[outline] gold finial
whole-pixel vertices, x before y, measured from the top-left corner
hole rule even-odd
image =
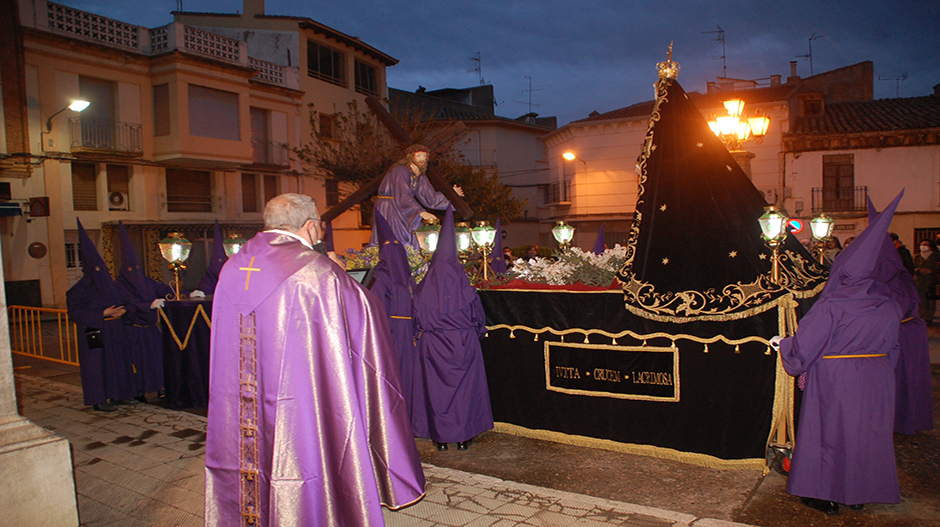
[[[677,63],[672,61],[672,54],[673,42],[670,42],[667,53],[667,60],[657,64],[657,69],[659,74],[659,78],[663,78],[676,79],[681,66]]]

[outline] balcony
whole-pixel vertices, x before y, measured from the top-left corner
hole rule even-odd
[[[867,186],[860,187],[848,187],[836,188],[816,187],[812,188],[812,210],[813,214],[824,212],[829,213],[846,213],[867,212]]]
[[[570,181],[554,181],[543,187],[544,191],[543,200],[543,205],[570,205]]]
[[[136,156],[142,155],[142,137],[140,124],[115,121],[74,117],[69,120],[70,147],[73,153],[90,152],[105,152],[125,154]]]
[[[289,150],[287,144],[273,141],[252,140],[252,160],[253,164],[266,165],[285,166],[289,164]]]

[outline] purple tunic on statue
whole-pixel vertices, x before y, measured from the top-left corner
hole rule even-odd
[[[383,525],[381,505],[396,509],[422,498],[425,481],[401,391],[395,353],[387,323],[388,316],[375,297],[324,256],[306,247],[297,238],[275,231],[258,233],[222,268],[213,305],[210,362],[210,391],[206,454],[206,525],[241,525],[243,518],[256,519],[259,525]]]
[[[163,354],[163,344],[161,331],[158,325],[159,315],[156,309],[151,309],[151,305],[155,299],[164,299],[173,292],[169,286],[144,275],[138,258],[132,247],[128,233],[120,221],[119,228],[121,244],[121,269],[116,283],[124,296],[124,302],[127,313],[123,318],[127,331],[128,349],[133,366],[136,391],[135,395],[154,392],[164,389]]]
[[[480,340],[486,331],[484,311],[476,289],[472,286],[457,256],[453,222],[453,209],[448,207],[442,227],[437,250],[431,260],[427,274],[416,290],[414,301],[415,329],[418,341],[418,352],[422,367],[421,376],[426,414],[417,416],[420,420],[414,423],[416,435],[442,443],[466,441],[494,427]]]
[[[807,374],[787,490],[790,494],[852,505],[876,502],[897,503],[900,499],[893,441],[895,382],[894,366],[898,357],[898,333],[903,311],[886,285],[879,280],[875,267],[900,195],[835,261],[829,279],[819,299],[801,320],[796,335],[780,341],[780,352],[784,367],[790,375]]]
[[[370,290],[384,306],[390,318],[390,327],[397,354],[404,398],[408,406],[411,422],[415,422],[415,414],[422,415],[426,409],[415,406],[423,403],[423,398],[414,398],[416,388],[419,392],[424,389],[420,383],[420,364],[418,359],[413,320],[413,296],[415,285],[408,262],[406,251],[403,245],[393,238],[387,223],[379,213],[374,216],[380,239],[379,252],[380,261],[375,267],[373,283]]]
[[[395,165],[385,176],[379,187],[374,211],[383,215],[388,222],[394,235],[401,243],[419,247],[414,231],[421,225],[421,212],[428,208],[443,211],[451,202],[441,193],[436,191],[424,174],[414,177],[412,171],[405,165]],[[377,229],[372,229],[370,244],[378,244]]]
[[[124,303],[122,294],[115,284],[102,258],[79,220],[78,225],[84,276],[67,291],[67,306],[69,319],[78,324],[77,338],[84,403],[90,405],[105,403],[108,399],[121,400],[134,397],[136,393],[124,324],[121,318],[104,319],[103,312],[106,308]],[[90,348],[85,333],[85,329],[100,329],[104,347]]]

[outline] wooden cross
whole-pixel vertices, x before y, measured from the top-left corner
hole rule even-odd
[[[362,186],[338,204],[332,207],[320,216],[323,222],[330,222],[350,208],[368,197],[377,190],[386,174],[382,173],[372,180]],[[429,165],[427,169],[428,180],[436,190],[442,193],[448,198],[455,209],[465,220],[473,217],[473,212],[462,198],[454,190],[451,184],[444,179],[434,167]],[[405,130],[396,122],[378,99],[370,95],[365,100],[368,106],[389,131],[393,138],[402,144],[409,146],[415,142]],[[430,140],[426,146],[432,151],[437,149],[465,131],[466,127],[463,123],[458,121],[443,130]]]
[[[246,283],[245,290],[247,291],[249,286],[250,274],[253,271],[260,271],[260,268],[254,268],[253,263],[255,258],[256,257],[252,256],[248,267],[242,267],[238,269],[240,270],[247,271],[246,278]]]

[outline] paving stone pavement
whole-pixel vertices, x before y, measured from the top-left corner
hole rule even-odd
[[[72,446],[75,479],[81,525],[91,527],[198,526],[204,523],[204,463],[206,432],[206,418],[149,404],[121,405],[119,411],[110,413],[97,412],[83,404],[81,388],[40,377],[15,374],[18,407],[23,416],[69,440]],[[622,526],[633,527],[727,527],[745,525],[517,483],[487,476],[423,464],[427,481],[426,496],[420,502],[397,511],[384,510],[385,523],[390,527],[423,526],[482,527],[539,526],[566,527]]]

